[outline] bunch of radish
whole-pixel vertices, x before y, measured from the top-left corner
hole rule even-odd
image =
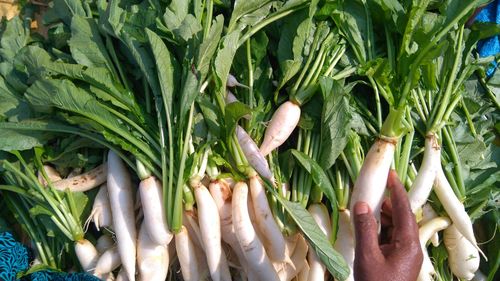
[[[466,29],[465,20],[483,0],[417,1],[267,1],[116,1],[72,1],[50,9],[55,32],[43,40],[25,33],[19,17],[2,26],[0,86],[0,151],[0,190],[13,213],[35,245],[37,260],[55,269],[63,269],[44,235],[56,229],[66,246],[70,244],[82,270],[103,280],[242,280],[303,281],[354,280],[355,241],[351,210],[358,201],[366,202],[380,224],[389,171],[394,168],[408,192],[411,208],[419,225],[420,246],[425,255],[418,280],[431,280],[454,276],[468,281],[475,277],[481,261],[492,254],[481,248],[472,223],[492,206],[495,191],[487,199],[485,189],[497,182],[494,174],[477,189],[471,186],[486,176],[473,174],[475,167],[464,167],[470,157],[462,151],[479,147],[493,142],[492,133],[472,121],[497,117],[498,100],[484,110],[475,109],[484,98],[478,93],[467,94],[474,72],[480,70],[485,61],[475,58],[474,45],[480,36]],[[477,146],[467,146],[469,132],[478,139]],[[496,162],[475,163],[490,172]],[[79,162],[65,159],[67,153],[78,153]],[[448,265],[434,261],[448,252]],[[89,143],[68,145],[75,138],[83,138]],[[27,117],[18,112],[25,107],[31,109]],[[467,112],[469,101],[475,114]],[[16,31],[21,39],[9,38]],[[57,151],[65,143],[67,150]]]

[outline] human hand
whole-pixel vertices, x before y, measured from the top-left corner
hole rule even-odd
[[[387,184],[391,194],[391,203],[385,205],[391,209],[392,225],[390,229],[390,238],[388,242],[380,245],[378,235],[378,227],[377,222],[368,205],[364,202],[359,202],[354,205],[354,221],[356,242],[354,266],[354,277],[356,281],[413,281],[417,279],[423,259],[423,254],[420,247],[418,232],[418,227],[414,216],[411,211],[406,192],[398,178],[396,172],[391,170],[389,173]]]

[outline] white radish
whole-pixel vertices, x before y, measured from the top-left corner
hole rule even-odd
[[[64,179],[58,181],[52,182],[53,187],[57,190],[63,191],[67,189],[73,192],[84,192],[92,189],[102,184],[106,181],[107,177],[107,170],[109,165],[101,164],[95,168],[85,173],[70,178]]]
[[[139,187],[142,208],[144,216],[144,225],[149,234],[150,239],[159,245],[167,245],[172,240],[173,236],[171,232],[169,231],[166,218],[166,213],[164,208],[163,195],[161,184],[152,176],[141,181]]]
[[[304,265],[304,266],[297,276],[296,279],[296,281],[307,281],[309,280],[310,268],[309,264],[306,261]],[[320,278],[319,280],[321,280]]]
[[[190,237],[186,228],[182,226],[180,231],[175,236],[175,242],[176,250],[181,269],[183,280],[188,281],[197,281],[201,280],[198,263],[194,247],[195,247]]]
[[[229,74],[227,79],[226,86],[231,88],[236,87],[242,87],[247,88],[249,87],[245,85],[240,83],[233,75]]]
[[[301,110],[299,105],[290,101],[287,101],[281,105],[275,112],[272,117],[269,123],[265,133],[263,142],[260,147],[261,155],[266,156],[275,149],[284,143],[292,133],[295,128],[300,120]]]
[[[323,204],[311,204],[308,209],[309,212],[323,233],[327,236],[328,240],[331,240],[332,236],[332,229],[329,212]],[[310,248],[308,252],[307,260],[310,268],[309,273],[309,280],[325,280],[326,267],[325,267],[312,248]]]
[[[228,244],[232,249],[236,255],[239,262],[248,275],[251,274],[247,271],[248,267],[244,255],[235,233],[232,221],[232,207],[231,203],[232,195],[231,190],[228,183],[224,180],[214,180],[210,182],[209,187],[210,193],[217,207],[219,214],[220,219],[221,231],[222,240]]]
[[[100,278],[101,278],[106,274],[113,271],[121,265],[121,262],[120,255],[117,248],[113,247],[108,249],[100,256],[98,260],[94,271],[94,275]]]
[[[129,281],[128,276],[127,278],[127,274],[124,268],[122,266],[117,276],[116,277],[115,281]]]
[[[444,231],[443,240],[448,252],[448,263],[453,274],[459,278],[467,280],[471,280],[474,276],[479,267],[480,261],[479,253],[475,246],[468,241],[455,226],[455,222]]]
[[[278,273],[279,277],[281,281],[289,281],[299,274],[299,273],[304,267],[307,262],[306,259],[309,247],[303,236],[299,235],[295,249],[291,257],[290,258],[291,262],[289,263],[279,265],[278,268],[281,269]]]
[[[66,178],[70,178],[80,175],[82,172],[82,168],[78,167],[77,167],[72,170],[71,171],[66,177]]]
[[[213,281],[226,280],[231,280],[231,277],[224,252],[223,252],[221,244],[221,232],[220,219],[217,206],[207,188],[197,179],[191,179],[191,186],[193,187],[197,204],[199,225],[201,233],[201,237],[204,247],[207,261],[211,277]]]
[[[430,220],[424,224],[419,228],[419,238],[421,247],[423,254],[423,261],[421,269],[417,281],[430,281],[434,280],[435,270],[433,265],[429,257],[427,252],[426,245],[429,239],[430,239],[441,230],[442,230],[450,226],[451,222],[448,218],[442,217],[437,217]]]
[[[233,102],[238,102],[239,100],[234,95],[231,91],[227,90],[226,91],[226,96],[225,100],[226,104],[235,103]]]
[[[183,215],[183,221],[185,222],[184,226],[186,229],[191,240],[195,247],[194,248],[195,255],[197,259],[198,271],[202,279],[209,275],[209,271],[203,242],[201,236],[201,231],[198,224],[196,214],[196,208],[191,211],[185,211]]]
[[[49,165],[43,165],[43,168],[49,179],[52,182],[58,181],[62,179],[59,173],[56,169]],[[47,186],[47,182],[40,171],[38,171],[38,175],[37,175],[39,183],[45,186],[46,184]]]
[[[97,240],[96,244],[96,248],[98,251],[98,252],[102,254],[105,251],[110,248],[115,244],[111,236],[106,234],[102,234]]]
[[[113,228],[115,231],[118,249],[123,266],[127,274],[128,280],[135,281],[136,251],[136,232],[133,195],[130,176],[128,171],[123,162],[112,150],[108,154],[108,171],[107,184],[112,213],[113,223]]]
[[[137,245],[137,263],[139,274],[139,279],[145,281],[164,281],[168,275],[169,263],[169,254],[167,245],[158,244],[151,239],[144,222],[143,223],[139,231],[139,235]]]
[[[115,281],[115,277],[113,273],[112,272],[106,273],[102,279],[102,280],[107,281]]]
[[[437,214],[434,210],[431,205],[427,203],[422,208],[422,219],[419,223],[420,226],[424,225],[424,224],[433,219],[439,216]],[[430,238],[430,240],[434,247],[438,247],[440,243],[439,240],[439,236],[437,232]]]
[[[384,193],[386,188],[387,180],[389,172],[394,155],[395,147],[397,140],[388,138],[379,138],[374,143],[367,154],[356,181],[352,192],[350,209],[352,213],[355,204],[360,201],[363,201],[367,203],[378,222],[380,217],[380,210]]]
[[[433,134],[426,136],[423,160],[417,175],[408,193],[408,197],[413,214],[417,212],[427,200],[432,189],[433,183],[436,177],[437,171],[440,166],[440,159],[441,151],[435,135]]]
[[[352,226],[350,214],[350,210],[343,210],[339,212],[338,231],[336,240],[334,245],[334,249],[338,251],[344,258],[350,270],[350,274],[346,280],[354,280],[353,269],[355,250],[354,232]],[[311,267],[311,273],[312,271],[312,265]],[[309,280],[314,280],[313,278]]]
[[[257,280],[278,281],[279,278],[271,262],[266,254],[264,247],[251,223],[247,201],[248,201],[248,187],[246,183],[242,182],[238,182],[233,189],[232,204],[232,213],[233,223],[237,239],[242,247],[243,253],[250,268],[252,268],[257,276]]]
[[[484,255],[477,245],[473,230],[472,223],[462,203],[459,201],[449,183],[441,167],[437,173],[436,182],[435,180],[434,190],[439,200],[442,204],[447,213],[451,219],[455,228],[480,252]]]
[[[251,137],[247,133],[242,127],[238,126],[236,128],[236,135],[241,148],[243,152],[251,167],[263,177],[269,179],[272,183],[274,180],[273,175],[265,158],[260,152],[258,147]]]
[[[96,264],[99,257],[98,251],[92,243],[85,239],[81,239],[83,240],[76,241],[74,246],[76,255],[79,261],[82,268],[85,272],[91,272],[94,268]]]
[[[260,236],[264,245],[268,255],[271,260],[280,262],[287,261],[286,251],[285,253],[286,243],[285,239],[279,227],[275,221],[268,202],[264,188],[258,176],[256,175],[252,175],[249,180],[250,188],[251,200],[255,214],[255,220],[262,236]]]
[[[99,231],[101,227],[110,227],[112,224],[112,217],[110,204],[108,196],[107,186],[104,183],[100,188],[94,200],[93,207],[91,212],[85,224],[85,228],[87,228],[90,221],[93,221],[95,225],[97,230]]]

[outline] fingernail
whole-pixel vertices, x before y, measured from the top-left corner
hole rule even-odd
[[[366,214],[369,212],[369,207],[367,203],[363,202],[357,202],[354,209],[354,213],[357,215],[361,215]]]

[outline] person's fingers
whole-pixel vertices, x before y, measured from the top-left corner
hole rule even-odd
[[[392,225],[392,216],[390,216],[384,213],[381,213],[380,220],[382,228],[383,227],[393,226]]]
[[[377,222],[370,209],[367,203],[359,201],[355,204],[354,209],[354,217],[353,215],[354,222],[356,245],[355,247],[356,257],[363,258],[375,258],[377,259],[382,256],[379,246],[378,239],[378,227]]]
[[[392,216],[392,204],[390,198],[385,198],[382,204],[381,209],[382,210],[382,214],[386,214],[390,216]]]
[[[416,236],[418,239],[418,228],[408,200],[407,194],[395,171],[391,170],[388,177],[387,186],[391,192],[392,214],[393,223],[395,230],[394,234],[404,239],[406,237],[412,237]]]

